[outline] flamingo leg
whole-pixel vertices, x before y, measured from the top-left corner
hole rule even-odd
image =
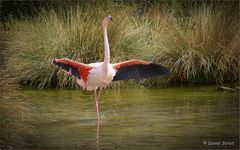
[[[95,98],[96,108],[97,118],[98,123],[100,119],[99,114],[99,103],[97,90],[98,89],[94,90]]]
[[[99,88],[98,95],[97,96],[99,104],[100,102],[100,98],[101,88]]]
[[[98,90],[97,88],[94,92],[95,94],[96,105],[97,119],[97,124],[96,139],[96,144],[97,150],[99,150],[99,129],[100,123],[99,108],[99,101],[101,89]]]

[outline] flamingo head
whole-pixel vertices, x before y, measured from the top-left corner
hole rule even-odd
[[[108,16],[104,18],[102,22],[103,29],[104,28],[106,28],[107,27],[109,22],[113,20],[111,16]]]

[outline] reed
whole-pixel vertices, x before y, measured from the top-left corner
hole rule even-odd
[[[146,14],[145,19],[149,22],[149,27],[152,33],[152,43],[154,50],[142,52],[143,58],[158,62],[172,69],[172,75],[168,81],[171,82],[200,82],[205,83],[214,82],[220,85],[222,82],[238,80],[239,70],[239,66],[238,62],[239,58],[239,51],[240,43],[238,42],[240,37],[239,26],[239,18],[236,7],[232,5],[212,7],[213,5],[208,6],[203,4],[199,9],[192,9],[188,12],[189,16],[185,17],[174,17],[174,11],[166,11],[158,6],[154,7]],[[154,79],[152,80],[146,80],[146,84],[157,84],[159,79]],[[228,11],[232,9],[232,12]]]
[[[41,87],[57,86],[58,87],[76,87],[75,80],[48,63],[54,58],[66,57],[81,62],[88,63],[103,60],[103,38],[101,24],[101,18],[109,14],[113,15],[114,21],[109,27],[109,39],[111,50],[111,62],[116,62],[128,59],[142,59],[157,62],[171,68],[172,72],[172,76],[164,78],[167,83],[192,82],[213,82],[218,83],[229,81],[238,80],[239,68],[238,64],[239,56],[239,29],[238,6],[231,5],[227,7],[210,5],[205,4],[198,7],[187,10],[187,15],[177,15],[174,7],[168,7],[165,5],[155,5],[139,13],[139,5],[128,5],[120,3],[111,3],[105,6],[99,4],[94,7],[94,12],[89,4],[82,7],[71,7],[61,10],[43,10],[31,19],[15,20],[13,18],[1,25],[2,30],[8,32],[6,47],[9,57],[7,63],[7,67],[17,78],[18,82],[32,86]],[[163,82],[159,77],[142,82],[148,85],[154,85]],[[235,10],[231,12],[228,10]]]

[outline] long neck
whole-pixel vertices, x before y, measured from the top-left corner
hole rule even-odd
[[[107,33],[107,26],[105,26],[104,28],[103,26],[104,36],[104,62],[105,64],[109,64],[110,62],[110,54],[109,45]]]

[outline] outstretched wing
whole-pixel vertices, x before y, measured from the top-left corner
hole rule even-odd
[[[164,67],[159,64],[157,64],[145,61],[137,60],[128,60],[130,61],[126,61],[115,64],[113,64],[113,68],[117,70],[115,77],[114,75],[113,81],[125,80],[130,79],[134,79],[138,80],[153,77],[163,75],[168,75],[170,74],[170,70],[168,68]]]
[[[84,79],[82,80],[87,81],[87,76],[89,72],[92,68],[92,67],[87,65],[87,64],[80,63],[75,61],[64,58],[60,58],[62,59],[54,59],[51,63],[59,67],[65,71],[70,75],[74,76],[80,79]]]

